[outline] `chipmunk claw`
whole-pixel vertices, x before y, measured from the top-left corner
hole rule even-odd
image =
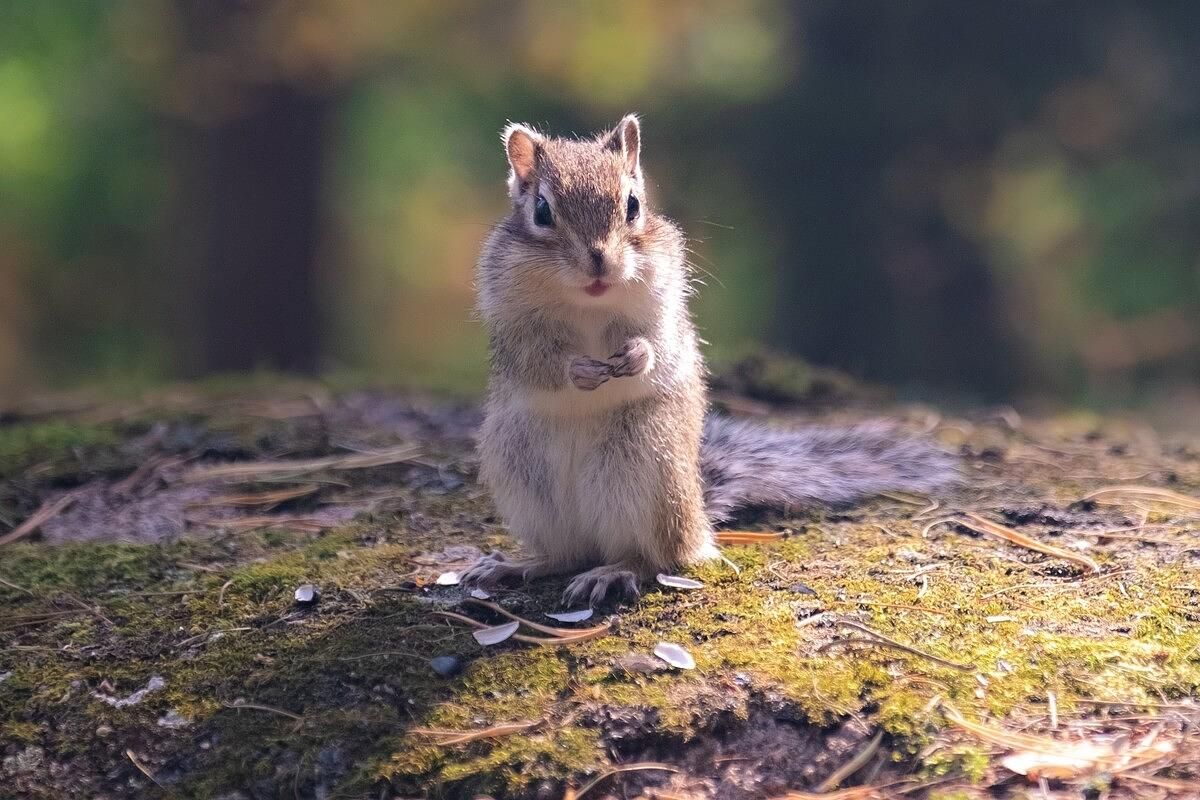
[[[589,391],[596,389],[612,377],[612,368],[608,362],[586,357],[577,357],[570,363],[569,374],[572,384],[580,390]]]
[[[599,605],[610,593],[623,597],[635,597],[640,595],[639,580],[637,573],[621,564],[598,567],[575,576],[569,583],[563,595],[563,601],[568,607],[587,602],[589,606]]]
[[[479,558],[473,565],[460,575],[460,585],[468,588],[493,589],[498,588],[507,580],[511,580],[514,576],[513,566],[504,554],[496,550]]]
[[[611,356],[608,361],[611,366],[611,374],[614,378],[640,375],[652,367],[652,360],[653,352],[649,343],[645,338],[636,337],[627,340],[623,347]]]
[[[543,576],[552,572],[547,561],[534,557],[529,557],[510,561],[502,552],[494,551],[481,557],[460,576],[460,586],[492,590],[515,584],[523,583]]]

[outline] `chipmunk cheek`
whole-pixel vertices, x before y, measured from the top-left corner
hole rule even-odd
[[[636,249],[632,247],[627,247],[623,249],[621,261],[620,260],[622,277],[626,280],[630,280],[638,275],[641,260]]]

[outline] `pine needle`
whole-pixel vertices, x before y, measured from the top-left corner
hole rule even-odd
[[[301,723],[305,722],[305,717],[293,713],[282,709],[266,705],[249,702],[243,702],[239,701],[237,702],[224,704],[225,707],[231,709],[249,709],[263,711],[286,717]]]
[[[838,626],[848,628],[866,634],[867,638],[852,638],[832,641],[823,646],[822,650],[832,647],[848,644],[867,644],[887,646],[930,661],[945,667],[965,672],[975,671],[976,666],[972,664],[962,664],[950,661],[890,638],[866,626],[847,620],[838,620]]]
[[[882,742],[884,732],[881,728],[872,739],[853,757],[818,785],[815,790],[821,794],[829,792],[864,766],[878,750]]]
[[[288,527],[313,532],[319,532],[335,526],[333,522],[309,516],[272,515],[239,517],[204,520],[201,524],[207,527],[227,529],[236,532],[249,532],[265,528],[277,528]]]
[[[510,637],[515,640],[538,645],[555,646],[572,644],[604,636],[611,630],[610,623],[593,628],[570,631],[571,635],[567,635],[547,637],[536,637],[517,633]],[[449,611],[437,610],[433,614],[464,623],[480,630],[490,627],[486,624],[464,615]],[[519,617],[516,621],[523,622]]]
[[[594,778],[578,790],[568,788],[563,800],[579,800],[603,781],[617,774],[637,771],[658,770],[674,773],[678,773],[680,769],[667,764],[656,762],[638,762],[615,767]]]
[[[607,632],[611,626],[607,622],[591,628],[580,629],[576,628],[561,628],[544,625],[521,617],[505,609],[496,603],[473,598],[466,598],[465,602],[484,607],[509,619],[522,624],[534,630],[559,638],[576,638],[581,634],[601,634]]]
[[[421,454],[420,448],[412,445],[402,445],[384,450],[329,457],[286,461],[282,460],[269,460],[201,466],[189,470],[181,479],[187,483],[200,483],[217,480],[240,481],[291,478],[318,472],[370,468],[411,461]]]
[[[135,767],[160,788],[165,790],[167,788],[161,784],[154,775],[137,757],[131,749],[126,749],[126,755]]]
[[[73,504],[78,498],[78,493],[70,492],[54,500],[44,503],[22,523],[8,533],[0,537],[0,545],[8,544],[26,537],[34,533],[44,524],[60,514]]]
[[[1148,499],[1156,502],[1184,507],[1193,510],[1200,510],[1200,500],[1171,490],[1156,487],[1132,485],[1102,487],[1080,498],[1080,502],[1096,500],[1112,496],[1130,495],[1135,497]]]
[[[885,491],[877,493],[882,497],[896,501],[904,504],[911,505],[925,506],[931,503],[930,498],[893,491]]]
[[[320,486],[313,484],[305,484],[299,486],[263,492],[217,495],[189,504],[189,507],[252,507],[263,506],[268,510],[286,501],[309,495],[318,491]]]
[[[1063,548],[1043,543],[1023,534],[973,513],[967,512],[958,517],[951,517],[936,521],[926,528],[927,530],[937,524],[954,522],[977,532],[992,535],[1022,547],[1081,565],[1096,573],[1101,571],[1100,566],[1090,558]]]
[[[776,796],[770,800],[883,800],[886,796],[881,790],[874,787],[862,786],[837,791],[812,793],[807,792],[793,791],[781,796]]]
[[[439,746],[448,746],[461,744],[484,739],[498,738],[515,733],[528,730],[542,723],[541,719],[537,720],[498,724],[484,729],[467,731],[427,728],[414,728],[409,730],[410,734],[438,739],[433,743]]]
[[[716,532],[715,539],[718,544],[757,544],[774,542],[786,538],[787,534],[783,532],[765,532],[742,530],[725,530]]]

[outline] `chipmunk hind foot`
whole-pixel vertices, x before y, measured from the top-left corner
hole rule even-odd
[[[640,596],[640,588],[641,572],[628,565],[619,563],[597,567],[579,574],[572,578],[563,594],[563,600],[567,607],[586,602],[590,606],[595,606],[602,602],[609,596],[628,598]]]

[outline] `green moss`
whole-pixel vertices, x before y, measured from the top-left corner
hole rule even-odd
[[[935,778],[950,775],[960,775],[972,783],[980,783],[985,776],[991,761],[989,753],[980,747],[960,744],[932,753],[924,759],[922,771],[926,778]]]
[[[0,576],[35,595],[62,590],[88,594],[115,588],[133,591],[169,579],[180,571],[173,556],[179,552],[153,545],[137,545],[98,542],[94,543],[73,543],[52,547],[28,543],[19,543],[6,547],[4,560],[0,560]],[[0,600],[18,600],[28,594],[0,584]]]
[[[478,742],[457,753],[436,752],[430,755],[420,771],[423,776],[422,785],[440,792],[445,796],[463,796],[458,792],[516,792],[542,779],[559,779],[568,775],[580,775],[598,768],[606,761],[595,732],[572,727],[566,727],[501,739],[494,742]],[[393,765],[411,773],[414,762],[403,768],[400,761]],[[427,752],[433,748],[422,748]]]
[[[345,476],[352,492],[401,491],[397,515],[366,516],[322,535],[286,528],[158,546],[91,543],[52,547],[30,542],[5,547],[0,562],[0,593],[3,609],[32,620],[1,629],[0,675],[0,737],[82,757],[98,754],[94,731],[100,723],[159,741],[171,736],[155,724],[168,709],[194,720],[187,740],[213,743],[190,758],[181,792],[210,797],[275,776],[283,763],[304,781],[328,747],[343,749],[354,766],[336,788],[342,795],[361,796],[380,778],[404,796],[520,795],[541,780],[577,785],[611,764],[606,716],[645,719],[653,741],[688,743],[784,707],[790,720],[826,728],[854,715],[885,731],[896,769],[968,783],[995,768],[988,750],[948,725],[936,700],[999,726],[1043,717],[1051,691],[1063,722],[1090,712],[1089,697],[1154,704],[1200,691],[1200,629],[1194,624],[1194,571],[1151,550],[1112,547],[1094,557],[1121,567],[1101,576],[1076,576],[1051,559],[942,525],[923,537],[916,507],[885,500],[778,522],[798,532],[778,544],[726,548],[739,573],[716,561],[685,571],[706,584],[702,591],[682,592],[649,585],[640,600],[620,609],[614,635],[560,649],[510,642],[484,649],[462,628],[430,613],[456,601],[456,590],[411,591],[407,582],[431,577],[429,555],[449,545],[509,546],[484,495],[473,490],[436,495],[382,482],[360,487],[358,474]],[[250,451],[265,439],[304,451],[319,439],[299,423],[262,423],[225,407],[229,428]],[[695,655],[696,670],[629,676],[612,665],[631,653],[649,654],[658,641],[678,642]],[[1057,471],[1022,472],[1005,491],[1066,507],[1083,491]],[[414,726],[467,730],[521,720],[542,720],[531,732],[441,747],[409,732]],[[562,582],[551,579],[502,597],[531,618],[558,606]],[[835,640],[866,635],[832,624],[849,619],[919,651],[973,667],[957,671],[920,654],[867,643],[840,646]],[[118,696],[138,690],[159,673],[168,685],[136,707],[116,709],[91,697],[106,680]],[[962,426],[962,447],[1017,447],[1007,432]],[[437,655],[458,655],[466,668],[452,679],[434,675],[427,662]],[[302,610],[291,599],[295,586],[311,582],[322,587],[322,603]],[[300,716],[228,707],[237,699]],[[1008,501],[970,497],[963,507],[994,508]],[[1058,534],[1031,523],[1027,533],[1050,539]],[[1074,422],[1050,437],[1082,435]]]
[[[44,731],[42,726],[31,722],[24,722],[10,721],[0,725],[0,741],[27,743],[32,743],[38,740]]]
[[[0,480],[13,478],[35,465],[45,464],[52,471],[60,471],[73,465],[77,468],[90,452],[116,446],[119,440],[116,430],[108,426],[97,426],[60,421],[50,421],[41,423],[0,426]]]

